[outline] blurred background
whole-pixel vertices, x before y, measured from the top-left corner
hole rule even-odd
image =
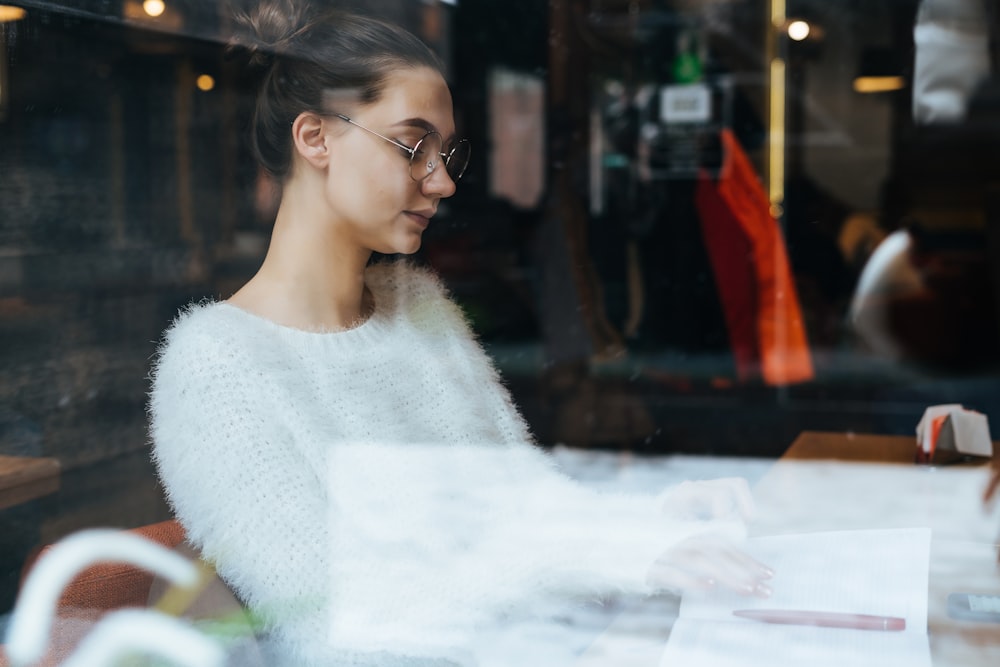
[[[980,0],[330,0],[329,5],[348,7],[400,23],[433,45],[448,65],[459,133],[473,141],[473,161],[455,197],[443,203],[416,259],[437,269],[468,316],[543,446],[776,458],[802,430],[911,434],[927,404],[952,403],[1000,415],[1000,263],[1000,132],[995,9]],[[162,332],[180,308],[193,300],[226,298],[257,269],[266,249],[277,189],[254,164],[245,138],[252,90],[224,49],[232,27],[224,0],[1,0],[0,33],[0,455],[57,458],[61,471],[59,491],[0,509],[0,612],[10,609],[24,557],[37,545],[89,525],[138,526],[169,516],[149,461],[145,408],[150,361]]]

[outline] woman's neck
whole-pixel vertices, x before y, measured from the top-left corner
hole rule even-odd
[[[364,285],[364,274],[371,252],[336,237],[334,227],[319,219],[316,211],[296,204],[304,199],[285,196],[278,211],[268,250],[261,268],[249,282],[228,300],[232,304],[284,325],[309,330],[334,330],[351,328],[368,317],[374,306],[371,294]]]

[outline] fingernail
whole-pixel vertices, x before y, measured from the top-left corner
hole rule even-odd
[[[765,566],[761,568],[762,573],[764,577],[769,579],[774,577],[774,572],[772,569]]]
[[[767,585],[762,583],[758,583],[754,590],[754,594],[760,597],[766,598],[770,597],[772,593],[772,589]]]

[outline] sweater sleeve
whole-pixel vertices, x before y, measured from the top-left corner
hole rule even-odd
[[[504,461],[493,463],[511,469],[516,478],[505,495],[514,506],[509,516],[516,516],[518,520],[497,526],[500,541],[519,545],[519,554],[530,554],[531,564],[523,563],[525,571],[532,570],[538,578],[533,584],[543,589],[562,593],[651,592],[646,576],[655,560],[679,541],[720,527],[712,522],[675,520],[662,511],[670,491],[669,487],[657,494],[604,493],[587,487],[566,476],[548,453],[537,446],[492,360],[480,344],[464,315],[436,277],[431,275],[407,282],[412,286],[415,318],[421,328],[439,328],[453,338],[454,354],[463,358],[466,372],[482,390],[477,395],[505,446]]]
[[[465,314],[435,274],[408,266],[413,276],[399,282],[407,285],[408,311],[415,327],[420,330],[450,340],[451,355],[461,360],[461,365],[471,385],[482,388],[475,396],[491,422],[501,442],[509,446],[533,445],[534,439],[527,424],[517,409],[491,357],[486,353]]]
[[[664,510],[673,488],[666,488],[659,493],[615,493],[596,490],[571,479],[556,467],[547,453],[537,450],[523,453],[544,461],[524,463],[520,470],[546,470],[542,473],[521,473],[522,483],[511,500],[517,503],[516,520],[503,525],[497,537],[498,541],[517,544],[522,554],[530,554],[538,577],[535,585],[550,592],[574,597],[617,593],[646,594],[654,592],[649,579],[650,569],[655,561],[680,542],[693,536],[706,533],[733,535],[737,528],[729,523],[677,518]]]
[[[294,447],[269,408],[269,384],[261,373],[248,377],[247,368],[259,368],[240,347],[198,328],[183,317],[169,332],[154,369],[150,408],[153,455],[167,498],[192,541],[270,631],[280,626],[282,636],[315,641],[326,636],[325,597],[328,574],[328,509],[320,475]]]

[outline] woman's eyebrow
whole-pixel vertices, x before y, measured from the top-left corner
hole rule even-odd
[[[416,117],[403,120],[394,124],[393,127],[413,127],[424,130],[426,132],[439,132],[439,130],[430,122],[422,118]],[[454,138],[454,134],[450,137],[445,137],[446,140],[450,140]]]

